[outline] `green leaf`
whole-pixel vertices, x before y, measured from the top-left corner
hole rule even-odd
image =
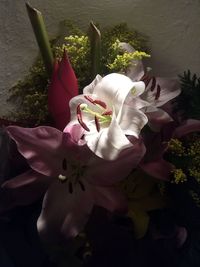
[[[46,69],[47,72],[49,76],[50,78],[52,73],[53,67],[53,62],[54,60],[48,36],[44,22],[43,17],[41,12],[36,9],[32,7],[31,7],[29,3],[26,3],[26,6],[27,10],[32,26],[40,50]]]

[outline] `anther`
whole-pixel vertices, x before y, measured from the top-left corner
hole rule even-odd
[[[85,100],[86,99],[93,104],[94,104],[94,100],[89,96],[88,95],[84,95]]]
[[[161,89],[160,85],[157,85],[157,91],[155,96],[155,100],[158,100],[160,96]]]
[[[100,106],[105,109],[107,108],[107,107],[106,103],[100,100],[96,99],[95,101],[94,99],[94,104],[96,104]]]
[[[109,116],[112,115],[112,110],[108,110],[104,112],[100,115],[105,116],[103,115],[107,116],[105,115]]]
[[[77,107],[77,119],[80,124],[86,131],[90,131],[90,130],[87,126],[83,121],[82,119],[81,106],[83,104],[79,104]]]
[[[82,191],[85,191],[85,187],[83,183],[80,181],[78,181],[79,184]]]
[[[96,115],[95,116],[95,122],[96,128],[99,133],[100,130],[100,126],[99,121]]]
[[[152,92],[155,88],[156,84],[156,78],[154,77],[152,77],[152,84],[150,89]]]

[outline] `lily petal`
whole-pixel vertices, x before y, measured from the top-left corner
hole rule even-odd
[[[117,119],[120,126],[125,135],[132,135],[138,138],[142,128],[147,124],[148,120],[146,115],[141,111],[131,107],[131,106],[124,105],[120,111]]]
[[[173,137],[178,138],[180,138],[185,135],[189,134],[193,132],[199,132],[200,130],[200,120],[188,119],[190,120],[184,121],[186,122],[182,125],[176,128],[173,133]]]
[[[118,188],[114,187],[94,187],[94,185],[92,191],[94,195],[94,199],[95,205],[102,207],[112,212],[114,212],[114,211],[126,213],[128,210],[128,205],[127,200],[125,196]]]
[[[39,200],[46,191],[49,185],[52,181],[53,180],[49,177],[45,176],[35,172],[35,171],[30,170],[14,178],[9,180],[2,184],[2,192],[4,197],[1,200],[0,211],[3,211],[8,210],[17,206],[23,205],[27,205],[31,204],[37,200]]]
[[[113,113],[111,122],[108,128],[103,129],[99,132],[94,132],[85,134],[85,139],[87,143],[87,146],[98,156],[105,159],[106,160],[112,160],[116,159],[120,152],[123,150],[132,146],[131,142],[130,142],[124,134],[116,120],[114,113]]]
[[[44,199],[41,213],[37,223],[37,226],[40,237],[46,241],[53,242],[58,241],[63,238],[63,234],[67,238],[75,237],[84,227],[88,219],[93,206],[93,202],[92,197],[90,190],[86,187],[86,191],[82,191],[77,185],[74,190],[72,194],[69,193],[68,184],[66,183],[64,184],[57,181],[51,185],[46,194]]]
[[[119,109],[120,109],[128,95],[131,90],[135,91],[133,95],[134,97],[140,94],[144,91],[145,86],[143,82],[132,82],[131,79],[124,75],[116,73],[111,73],[102,78],[93,89],[93,94],[97,95],[99,99],[103,100],[107,103],[110,108],[114,105],[116,114],[118,114]]]
[[[27,160],[31,168],[36,171],[44,175],[49,176],[57,177],[61,173],[62,167],[62,162],[64,157],[67,157],[67,152],[64,135],[67,138],[66,134],[64,134],[60,131],[54,128],[46,126],[42,126],[34,128],[25,128],[14,126],[8,126],[7,130],[10,136],[16,143],[19,151]]]
[[[166,180],[166,181],[170,180],[170,178],[172,170],[174,170],[174,166],[168,162],[162,159],[160,159],[160,160],[148,162],[146,163],[142,163],[140,164],[140,168],[149,175],[162,180]]]
[[[117,183],[126,177],[139,163],[143,157],[145,153],[146,150],[144,144],[140,141],[142,140],[136,140],[133,144],[133,146],[129,148],[124,150],[121,152],[116,160],[108,161],[104,160],[100,158],[91,158],[88,164],[88,168],[86,170],[85,175],[85,179],[93,185],[110,186]]]
[[[153,106],[160,107],[164,105],[166,103],[179,95],[181,91],[180,89],[180,85],[179,84],[178,79],[174,78],[168,78],[156,77],[156,85],[159,85],[161,89],[160,92],[160,94],[158,98],[156,96],[157,92],[156,87],[153,91],[149,88],[151,88],[151,83],[147,86],[145,91],[141,97],[143,99],[152,104]]]
[[[173,120],[168,113],[163,110],[159,108],[156,108],[156,111],[152,112],[146,112],[146,114],[148,119],[148,123],[150,127],[153,131],[160,131],[161,128],[165,125]],[[147,109],[148,111],[148,108]]]

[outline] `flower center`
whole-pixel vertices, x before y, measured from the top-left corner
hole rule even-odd
[[[88,100],[91,104],[95,106],[95,110],[91,109],[86,103],[80,103],[77,107],[77,117],[78,121],[83,128],[87,131],[90,131],[89,127],[87,125],[83,120],[83,113],[86,113],[92,115],[93,118],[94,116],[95,127],[96,125],[96,130],[99,132],[102,125],[105,124],[110,123],[112,118],[112,110],[108,109],[106,103],[98,99],[94,99],[89,96],[84,96],[86,100]]]
[[[85,167],[78,163],[71,160],[67,162],[68,161],[64,158],[62,161],[62,166],[63,174],[59,174],[58,178],[61,183],[63,183],[67,182],[68,184],[68,192],[72,194],[76,185],[79,185],[82,191],[85,191],[85,187],[83,182],[82,182],[81,178],[83,175]]]

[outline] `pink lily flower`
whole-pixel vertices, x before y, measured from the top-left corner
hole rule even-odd
[[[78,95],[78,83],[75,75],[65,51],[64,50],[63,57],[61,61],[62,62],[55,62],[51,81],[48,90],[48,103],[49,111],[54,121],[55,125],[55,127],[61,130],[63,130],[69,121],[70,119],[70,115],[69,102],[71,98],[77,95]]]
[[[83,228],[94,205],[103,207],[110,211],[126,211],[127,205],[124,195],[117,189],[115,185],[129,174],[130,171],[139,163],[145,152],[145,147],[139,140],[135,145],[126,149],[121,152],[116,160],[107,161],[94,155],[82,139],[83,131],[81,125],[75,125],[67,128],[62,132],[52,127],[44,126],[33,128],[25,128],[12,126],[6,127],[10,136],[16,143],[19,151],[27,161],[31,170],[8,181],[3,184],[2,188],[10,198],[4,201],[4,207],[9,209],[18,205],[27,205],[39,198],[45,193],[42,210],[37,223],[38,230],[41,237],[47,241],[55,240],[64,237],[68,238],[76,236]]]
[[[139,81],[143,81],[145,84],[145,88],[144,92],[139,96],[144,102],[148,102],[150,104],[142,106],[140,102],[141,109],[145,114],[148,118],[148,123],[151,128],[156,131],[160,130],[163,125],[173,120],[171,116],[164,110],[163,106],[170,101],[179,95],[181,91],[179,82],[177,78],[167,78],[151,76],[145,73],[143,64],[141,60],[133,60],[131,66],[127,70],[126,74],[133,82]],[[127,43],[120,43],[120,47],[124,50],[128,52],[133,52],[136,50],[132,46]],[[137,105],[139,98],[136,98],[132,104],[133,106]]]
[[[175,138],[179,139],[184,137],[191,133],[196,132],[200,132],[200,120],[189,119],[185,121],[177,127],[173,122],[165,126],[160,134],[156,133],[148,134],[148,138],[144,137],[147,150],[144,159],[140,162],[140,167],[143,171],[152,176],[162,180],[170,180],[171,175],[171,171],[175,169],[174,165],[164,159],[163,157],[167,150],[166,142],[170,140],[171,138]]]

